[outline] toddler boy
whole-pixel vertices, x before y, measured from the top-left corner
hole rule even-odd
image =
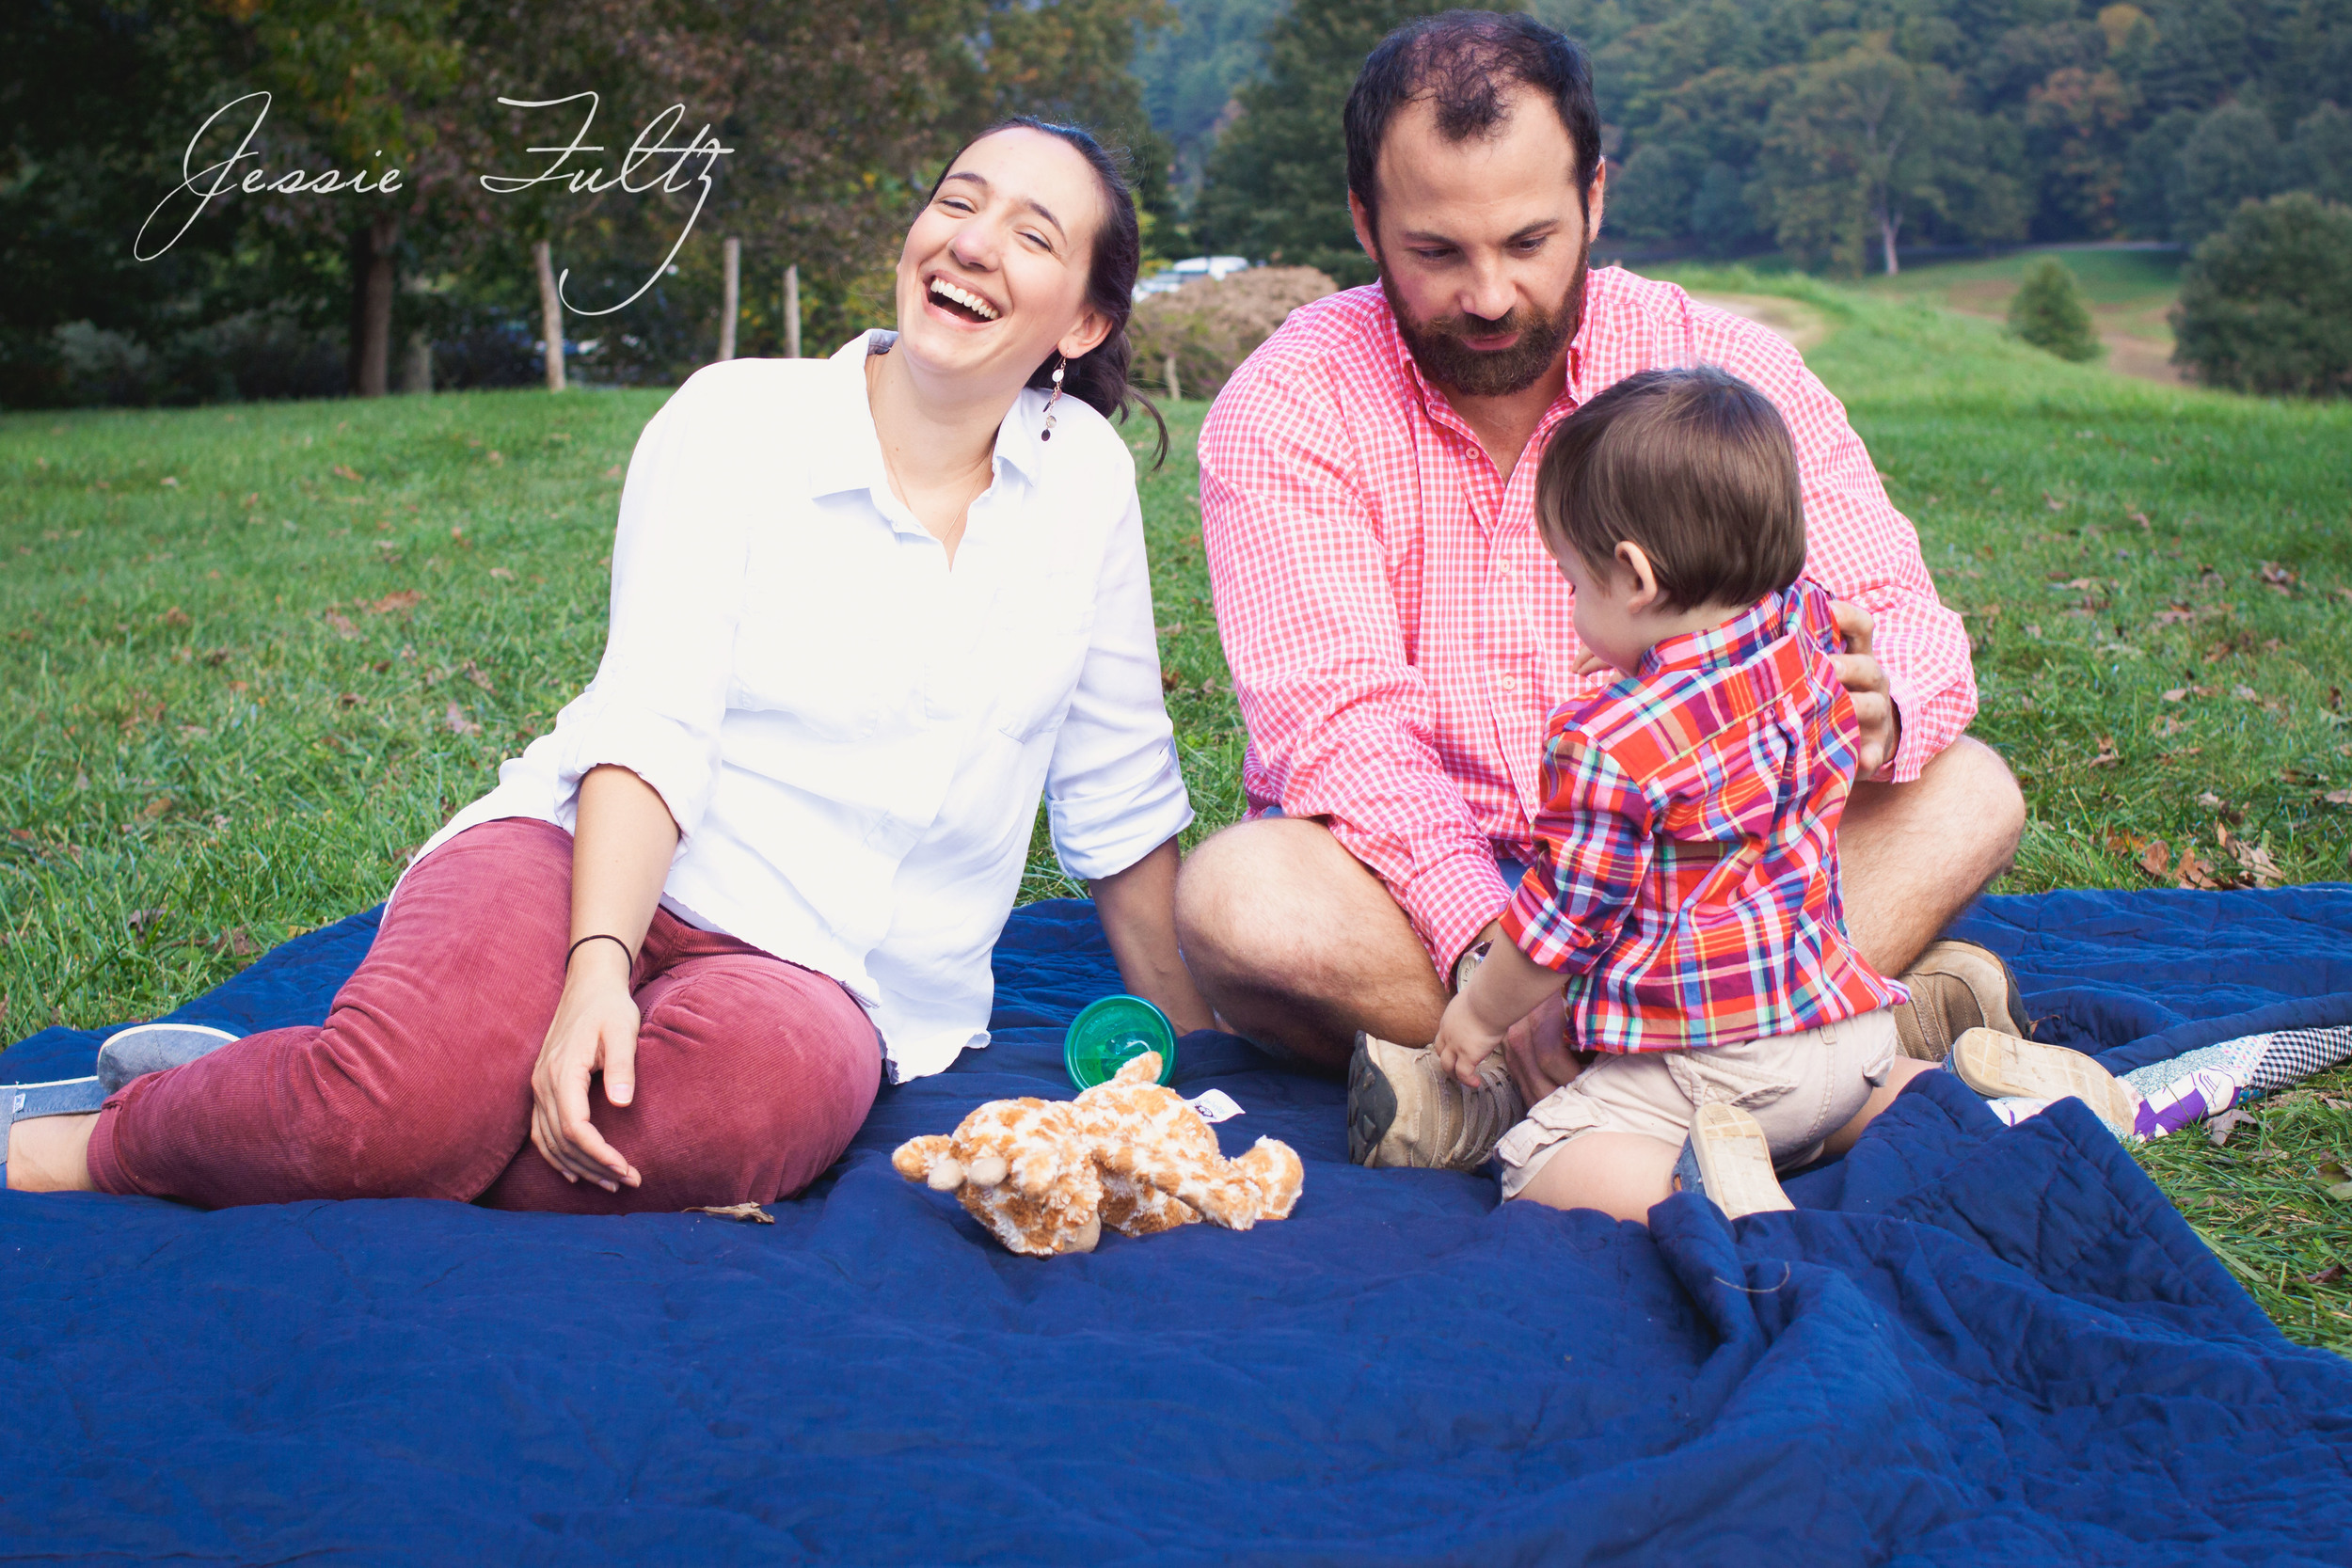
[[[1871,969],[1847,939],[1838,886],[1836,830],[1856,770],[1857,721],[1829,659],[1840,647],[1826,592],[1804,577],[1804,531],[1797,461],[1782,418],[1762,392],[1725,372],[1706,368],[1645,372],[1620,382],[1562,421],[1540,463],[1536,510],[1546,545],[1575,589],[1574,624],[1591,669],[1613,666],[1625,678],[1553,712],[1547,727],[1536,857],[1502,920],[1503,933],[1446,1009],[1433,1051],[1441,1065],[1473,1086],[1509,1027],[1565,984],[1569,1036],[1590,1065],[1527,1112],[1496,1146],[1503,1195],[1637,1219],[1692,1177],[1730,1213],[1789,1206],[1773,1175],[1849,1143],[1923,1064],[1902,1057],[1891,1011],[1907,992]]]

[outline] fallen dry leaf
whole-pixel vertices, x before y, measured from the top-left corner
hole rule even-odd
[[[163,919],[168,911],[164,907],[133,910],[126,917],[126,924],[135,933],[144,934],[146,927]]]
[[[2257,1119],[2244,1111],[2233,1107],[2217,1114],[2207,1120],[2206,1127],[2211,1143],[2217,1147],[2224,1146],[2233,1132],[2241,1125],[2253,1126]]]
[[[2232,688],[2231,695],[2237,700],[2251,701],[2259,701],[2259,693],[2249,686],[2239,684]]]
[[[2087,765],[2092,768],[2114,766],[2120,762],[2120,754],[2117,749],[2115,738],[2112,735],[2099,736],[2099,752]]]
[[[2192,844],[2183,848],[2180,861],[2174,871],[2176,885],[2185,888],[2206,890],[2220,890],[2224,885],[2213,876],[2210,865],[2198,860]]]
[[[2222,809],[2227,803],[2210,789],[2200,794],[2196,799],[2196,803],[2213,810]]]
[[[2334,1283],[2344,1275],[2344,1270],[2342,1264],[2334,1263],[2303,1277],[2305,1283],[2318,1285]]]
[[[491,578],[510,580],[515,580],[516,573],[506,567],[493,567],[488,570],[488,574]]]
[[[2042,499],[2048,511],[2057,512],[2064,510],[2066,503],[2045,492]]]
[[[610,467],[603,476],[608,479],[619,479],[623,477],[623,469],[621,466],[616,464]]]
[[[462,672],[471,682],[486,691],[495,689],[490,678],[479,669],[473,659],[468,658],[462,667]]]
[[[2352,789],[2342,789],[2326,792],[2321,798],[2330,804],[2352,805]]]
[[[742,1222],[768,1225],[775,1224],[774,1218],[755,1201],[724,1206],[696,1206],[681,1212],[691,1213],[703,1213]]]
[[[463,708],[455,703],[450,703],[447,707],[445,715],[445,724],[452,733],[463,736],[480,734],[482,726],[469,718]]]
[[[192,625],[192,619],[183,608],[174,605],[160,617],[161,624],[167,626],[183,627]]]
[[[2161,693],[2161,700],[2167,703],[2179,703],[2189,695],[2190,689],[2185,687],[2167,689]]]
[[[208,946],[215,952],[227,954],[239,958],[250,957],[260,951],[260,944],[249,936],[245,927],[239,926],[223,930]]]
[[[159,819],[169,811],[173,803],[172,798],[167,795],[159,797],[148,804],[139,814],[142,818],[151,821]]]
[[[2157,879],[2164,879],[2169,876],[2170,853],[2169,845],[2162,839],[2148,842],[2138,858],[2140,865]]]
[[[364,483],[362,476],[345,465],[336,465],[331,471],[335,477],[357,483]]]
[[[2167,715],[2160,719],[2152,728],[2152,733],[2160,737],[2167,737],[2185,731],[2190,727],[2175,717]]]
[[[359,635],[355,624],[339,611],[330,610],[326,611],[324,618],[328,626],[340,637],[345,640],[355,639]]]
[[[422,602],[424,595],[420,592],[413,590],[405,590],[389,594],[367,607],[369,614],[383,614],[410,610]]]
[[[2240,837],[2228,842],[2229,850],[2248,878],[2259,887],[2278,886],[2284,880],[2284,875],[2265,847]]]

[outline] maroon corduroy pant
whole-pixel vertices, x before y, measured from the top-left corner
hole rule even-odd
[[[437,849],[406,876],[366,958],[336,996],[326,1023],[254,1034],[188,1065],[138,1079],[106,1101],[88,1146],[89,1169],[102,1191],[168,1197],[210,1207],[315,1198],[415,1196],[477,1201],[501,1209],[609,1213],[769,1201],[803,1189],[841,1154],[871,1106],[881,1076],[880,1040],[862,1008],[835,980],[657,911],[630,980],[641,1016],[635,1103],[617,1110],[591,1085],[593,1121],[643,1175],[643,1185],[610,1194],[588,1182],[567,1183],[529,1143],[534,1065],[558,1002],[569,933],[572,838],[550,823],[510,818],[476,826]]]

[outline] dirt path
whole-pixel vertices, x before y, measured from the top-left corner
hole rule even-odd
[[[1778,296],[1711,293],[1692,294],[1693,299],[1756,322],[1783,337],[1801,352],[1814,348],[1828,337],[1832,328],[1827,319],[1820,310],[1797,301]]]

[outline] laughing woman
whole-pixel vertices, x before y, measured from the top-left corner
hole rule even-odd
[[[438,1196],[515,1209],[609,1212],[771,1200],[803,1188],[843,1152],[883,1079],[935,1073],[987,1037],[991,950],[1014,900],[1041,792],[1062,865],[1091,883],[1125,982],[1189,1029],[1211,1022],[1177,956],[1170,911],[1178,832],[1191,818],[1163,705],[1133,456],[1104,416],[1128,407],[1126,322],[1139,251],[1136,209],[1109,160],[1086,133],[1023,119],[991,130],[957,155],[908,234],[897,269],[898,333],[866,333],[825,361],[742,360],[702,370],[646,425],[621,499],[607,647],[593,684],[421,852],[397,886],[373,946],[324,1023],[222,1040],[160,1024],[109,1041],[96,1087],[33,1098],[5,1132],[9,1187],[154,1195],[209,1206],[342,1196]]]

